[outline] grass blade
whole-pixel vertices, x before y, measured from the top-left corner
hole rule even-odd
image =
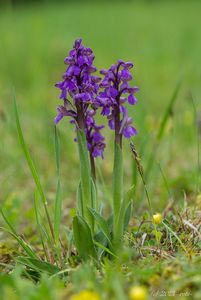
[[[49,275],[53,275],[59,272],[61,270],[56,266],[47,262],[41,261],[41,260],[28,257],[18,257],[16,260],[17,262],[35,270],[38,272],[45,272],[49,274]]]
[[[172,115],[174,106],[178,97],[177,98],[181,85],[181,80],[179,80],[171,97],[167,107],[162,118],[157,135],[156,136],[156,140],[153,147],[153,150],[148,161],[144,174],[145,181],[147,181],[149,175],[151,171],[153,165],[154,159],[155,158],[157,154],[157,150],[160,144],[160,142],[164,134],[168,119]]]
[[[102,249],[109,254],[116,258],[118,258],[118,256],[117,256],[111,251],[106,247],[94,240],[95,241],[93,241],[95,245]]]
[[[56,193],[55,208],[54,225],[54,230],[55,240],[56,244],[58,244],[60,233],[61,217],[62,204],[61,189],[60,180],[58,180],[57,188]]]
[[[55,128],[55,150],[56,164],[58,176],[60,175],[60,148],[59,137],[56,125]]]
[[[44,206],[45,211],[50,229],[52,235],[53,241],[54,239],[54,233],[50,217],[48,211],[47,205],[47,201],[41,184],[39,177],[34,164],[32,160],[27,146],[24,139],[20,123],[19,118],[17,106],[16,102],[15,93],[13,98],[14,106],[14,110],[16,122],[17,130],[20,143],[24,154],[28,165],[35,183]]]
[[[6,229],[3,229],[15,238],[19,244],[25,251],[30,257],[38,259],[37,255],[35,253],[29,245],[19,236],[10,222],[5,215],[2,209],[0,207],[0,212],[5,222],[8,226],[10,230]]]
[[[38,195],[36,191],[34,201],[34,207],[36,219],[37,226],[40,237],[41,242],[45,256],[47,261],[49,260],[48,254],[46,249],[43,237],[42,229],[39,218],[37,205],[38,199]]]
[[[55,206],[54,215],[54,229],[55,243],[58,244],[60,232],[61,219],[62,201],[61,193],[60,174],[60,154],[59,139],[57,129],[55,125],[55,150],[56,158],[57,172],[58,180],[56,192]]]
[[[185,246],[181,240],[175,232],[163,221],[162,224],[166,227],[168,231],[172,233],[176,238],[185,252],[187,253],[187,250]]]
[[[197,150],[197,171],[196,173],[197,177],[197,181],[196,186],[197,184],[196,191],[199,195],[200,191],[200,166],[201,168],[200,159],[200,138],[199,125],[197,123],[198,121],[197,110],[193,95],[192,96],[192,101],[194,113],[194,117],[196,129],[196,134]]]
[[[129,210],[128,212],[129,206],[131,210],[131,206],[130,206],[134,193],[134,186],[131,186],[131,187],[127,192],[122,202],[120,211],[118,221],[118,229],[119,237],[120,239],[123,234],[125,225],[124,227],[124,224],[129,222],[126,220],[125,219],[127,215],[125,214],[128,213],[128,219],[129,217]]]
[[[157,134],[157,141],[160,141],[163,136],[168,119],[172,114],[173,112],[173,106],[174,106],[177,99],[178,94],[180,89],[181,84],[181,80],[179,80],[176,86],[171,98],[165,111]]]

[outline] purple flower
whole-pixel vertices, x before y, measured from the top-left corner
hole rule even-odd
[[[77,39],[74,43],[73,49],[69,52],[69,56],[65,58],[64,62],[67,66],[67,68],[63,75],[63,80],[54,85],[61,90],[60,97],[63,101],[63,105],[59,105],[57,108],[58,114],[54,120],[56,125],[65,115],[71,118],[70,122],[75,124],[76,128],[84,131],[86,135],[88,149],[92,157],[103,156],[103,152],[105,147],[104,138],[99,131],[105,126],[96,126],[94,119],[97,107],[95,99],[99,90],[100,77],[93,75],[93,73],[97,70],[93,63],[95,57],[91,49],[83,46],[82,39]]]
[[[92,155],[94,157],[101,156],[103,159],[103,152],[105,147],[105,143],[104,142],[105,138],[103,136],[100,132],[103,127],[104,129],[104,126],[103,125],[97,126],[95,122],[94,117],[95,111],[93,110],[89,111],[87,111],[86,124],[86,128],[85,130],[87,142],[87,146],[89,151]]]
[[[122,141],[122,135],[127,138],[129,138],[137,134],[136,130],[132,125],[132,119],[128,115],[127,110],[124,106],[124,103],[127,102],[131,105],[137,104],[137,100],[135,94],[139,91],[139,87],[131,87],[128,82],[133,79],[130,70],[134,65],[130,62],[125,62],[121,60],[118,60],[117,64],[111,66],[108,71],[104,69],[100,72],[104,77],[99,86],[104,89],[99,94],[96,99],[96,105],[102,108],[101,114],[107,116],[110,129],[115,130],[115,141],[121,145]]]

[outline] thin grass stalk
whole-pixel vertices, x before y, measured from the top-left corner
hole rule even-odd
[[[41,183],[34,164],[32,160],[27,146],[24,139],[20,123],[19,118],[15,95],[14,93],[13,98],[14,108],[16,123],[19,140],[23,151],[30,170],[33,178],[35,182],[37,188],[43,204],[47,219],[52,237],[53,241],[55,241],[54,232],[47,206],[47,202]]]
[[[30,257],[38,259],[38,257],[32,249],[18,234],[6,216],[3,211],[2,208],[0,208],[0,212],[5,222],[8,226],[10,230],[10,232],[8,229],[4,229],[3,227],[3,229],[15,238],[21,246]]]
[[[196,134],[197,150],[197,184],[196,191],[199,195],[200,191],[200,166],[201,168],[200,159],[200,135],[199,128],[197,122],[197,110],[196,105],[194,100],[193,95],[191,95],[192,105],[193,103],[194,117],[196,129]]]
[[[37,204],[38,196],[36,192],[35,194],[34,203],[34,207],[36,219],[37,226],[40,237],[41,242],[43,249],[46,260],[47,261],[51,260],[50,259],[48,255],[47,249],[46,249],[44,241],[42,232],[39,218],[37,208]]]
[[[157,154],[157,150],[159,146],[165,131],[166,125],[168,120],[171,115],[172,117],[173,110],[173,106],[174,106],[177,99],[178,94],[181,86],[181,79],[180,79],[177,84],[174,90],[167,107],[162,118],[159,128],[157,133],[155,142],[153,146],[153,150],[150,156],[146,167],[144,173],[144,178],[147,180],[149,176],[152,169],[154,160]]]
[[[153,211],[152,207],[151,202],[148,191],[145,178],[144,173],[143,167],[141,163],[141,160],[137,152],[133,142],[132,143],[132,139],[130,142],[130,147],[133,155],[134,161],[135,159],[137,169],[141,178],[144,188],[145,192],[149,207],[151,215],[153,215]]]
[[[56,159],[57,175],[57,184],[56,195],[54,213],[54,231],[56,247],[58,246],[59,240],[60,231],[61,221],[62,200],[61,193],[60,174],[60,151],[59,138],[56,126],[55,127],[55,155]]]

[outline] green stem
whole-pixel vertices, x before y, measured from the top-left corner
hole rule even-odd
[[[82,212],[80,211],[77,212],[83,217],[90,227],[93,233],[93,226],[94,228],[93,219],[88,209],[89,208],[93,208],[93,206],[91,194],[91,172],[89,158],[88,152],[86,144],[86,137],[83,131],[78,129],[77,134],[78,142],[78,146],[80,161],[80,166],[81,186],[81,199],[82,203],[81,208],[82,206]]]
[[[113,178],[113,203],[114,221],[113,225],[114,241],[114,245],[116,249],[118,249],[120,245],[121,237],[121,232],[119,232],[118,225],[120,212],[123,194],[123,166],[122,149],[121,149],[119,144],[115,143],[114,159]]]
[[[96,174],[95,161],[93,155],[92,157],[92,153],[90,153],[90,158],[91,170],[91,174],[95,184],[96,181]]]

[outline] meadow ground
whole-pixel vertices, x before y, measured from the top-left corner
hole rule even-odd
[[[132,183],[136,184],[133,215],[125,242],[131,249],[123,254],[118,264],[106,263],[102,272],[89,264],[80,265],[73,261],[65,283],[57,277],[48,278],[47,274],[42,274],[40,283],[36,284],[27,279],[24,268],[15,259],[22,251],[10,236],[1,231],[0,252],[1,267],[0,288],[4,299],[70,299],[70,294],[83,289],[94,289],[105,299],[127,299],[129,287],[133,285],[145,286],[151,299],[178,299],[201,299],[201,286],[200,255],[201,241],[200,220],[201,212],[199,154],[201,127],[200,81],[201,47],[201,1],[177,1],[151,2],[137,1],[109,3],[98,3],[78,3],[12,7],[0,8],[0,15],[0,181],[1,185],[0,194],[1,205],[19,233],[40,252],[33,202],[35,186],[20,147],[17,135],[12,99],[14,88],[24,135],[46,191],[50,210],[53,210],[56,185],[56,169],[54,147],[54,129],[53,120],[56,114],[56,106],[60,102],[58,91],[53,85],[60,79],[65,67],[63,61],[75,39],[82,36],[84,44],[93,48],[96,58],[96,67],[101,68],[108,67],[119,58],[135,62],[134,77],[135,84],[140,87],[137,106],[129,109],[139,133],[134,140],[144,168],[149,167],[150,171],[147,180],[147,187],[154,212],[160,212],[167,221],[172,231],[168,231],[164,224],[159,225],[157,237],[154,233],[144,188],[135,167],[128,143],[124,140],[125,189],[129,187]],[[67,120],[59,124],[61,151],[61,173],[63,208],[62,213],[62,236],[65,241],[73,216],[79,166],[77,147],[73,140],[74,133]],[[113,147],[112,134],[105,131],[108,143],[103,161],[98,161],[101,176],[99,176],[100,198],[106,206],[111,197],[112,151]],[[167,109],[178,82],[181,82],[174,105]],[[167,119],[160,141],[156,139],[166,112]],[[150,156],[153,163],[150,168]],[[2,219],[1,226],[6,227]]]

